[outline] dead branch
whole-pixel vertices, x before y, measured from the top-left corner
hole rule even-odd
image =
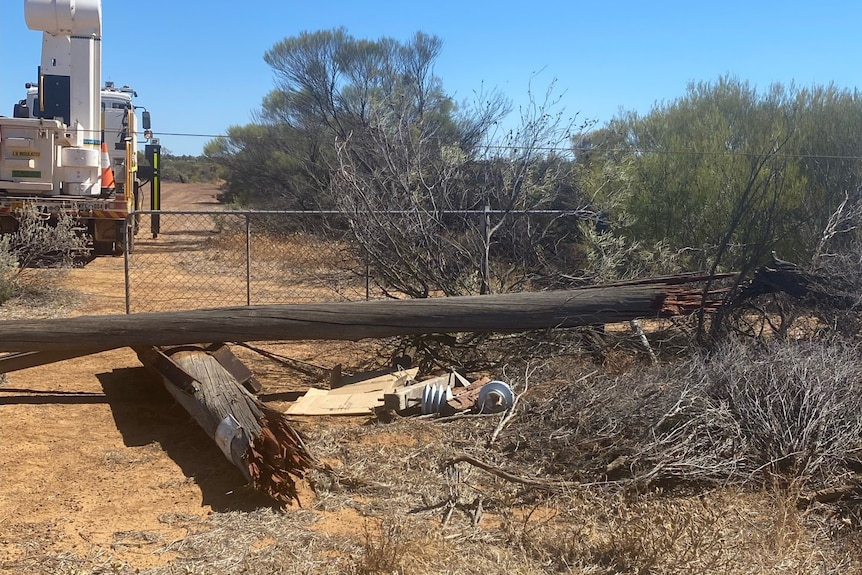
[[[560,480],[544,480],[527,478],[516,475],[466,454],[461,454],[445,462],[444,468],[449,468],[454,466],[458,463],[464,462],[479,468],[497,477],[507,481],[553,492],[558,492],[583,486],[582,484]]]
[[[819,503],[836,503],[849,498],[858,498],[862,493],[862,485],[856,484],[839,486],[823,489],[807,495],[798,497],[796,504],[798,508],[805,508],[816,502]]]

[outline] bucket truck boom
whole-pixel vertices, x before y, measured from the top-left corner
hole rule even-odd
[[[131,99],[135,91],[101,87],[102,19],[102,0],[25,0],[25,20],[28,28],[43,32],[42,49],[37,84],[28,84],[28,97],[15,105],[14,118],[0,117],[0,232],[14,231],[17,227],[16,210],[26,201],[34,203],[48,214],[69,213],[83,221],[92,237],[97,252],[118,251],[125,245],[129,245],[136,230],[125,224],[128,215],[142,206],[137,161],[137,119]],[[106,117],[115,122],[110,138],[106,137]],[[157,174],[151,174],[152,194],[156,193]],[[143,128],[149,133],[149,114],[145,111]]]

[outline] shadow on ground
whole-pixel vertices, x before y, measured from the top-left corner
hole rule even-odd
[[[97,404],[106,403],[106,399],[102,393],[80,392],[48,391],[32,389],[1,387],[0,392],[4,393],[0,397],[0,405],[40,405],[57,404],[61,405],[84,404]],[[19,394],[17,395],[5,395],[7,394]]]
[[[127,447],[141,447],[157,442],[165,453],[178,465],[185,476],[194,479],[202,494],[202,504],[220,512],[240,510],[247,511],[276,505],[272,499],[252,490],[239,470],[228,461],[213,441],[155,378],[143,367],[118,369],[97,375],[117,426]]]

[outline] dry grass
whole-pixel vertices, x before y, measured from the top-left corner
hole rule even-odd
[[[157,517],[165,529],[113,532],[109,544],[70,548],[61,522],[0,524],[0,573],[65,574],[355,574],[557,574],[747,573],[764,574],[862,572],[862,507],[856,498],[799,506],[800,497],[822,487],[860,482],[855,456],[857,433],[850,423],[858,412],[851,400],[862,393],[837,393],[856,377],[855,348],[824,348],[801,363],[796,356],[725,353],[724,362],[685,359],[685,338],[670,325],[650,338],[661,358],[677,358],[669,367],[650,368],[629,333],[607,334],[594,346],[585,330],[542,339],[528,334],[499,339],[491,374],[509,381],[522,396],[518,410],[493,443],[489,441],[503,416],[462,418],[446,422],[402,417],[389,424],[364,419],[305,419],[296,423],[309,437],[309,449],[329,467],[308,475],[313,492],[302,498],[303,508],[232,510],[201,517],[177,513]],[[779,445],[799,418],[781,418],[794,404],[765,400],[807,388],[811,415],[796,436],[817,449],[790,467],[771,465],[800,450],[798,444]],[[358,347],[349,355],[321,345],[301,359],[330,367],[337,357],[348,371],[372,367],[363,363],[370,356],[384,364],[385,354],[370,346]],[[445,465],[455,454],[467,454],[518,477],[555,483],[552,490],[510,481],[465,463]],[[153,454],[145,450],[103,452],[103,464],[130,474]],[[513,364],[510,350],[529,342],[532,356],[551,358],[541,369]],[[748,394],[720,382],[719,374],[749,383]],[[290,381],[289,367],[279,366],[262,379]],[[160,559],[136,565],[129,549]],[[4,318],[16,308],[3,306]],[[265,381],[269,393],[280,390]]]
[[[563,476],[572,481],[613,485],[628,489],[699,489],[705,486],[740,485],[760,488],[778,477],[810,492],[858,483],[862,445],[862,425],[856,415],[862,408],[862,367],[858,346],[841,342],[779,343],[756,347],[737,342],[715,350],[712,354],[696,354],[668,365],[640,368],[617,376],[606,372],[558,386],[543,385],[524,407],[527,416],[501,436],[501,444],[518,464],[538,468],[542,474]]]
[[[692,493],[617,489],[605,484],[547,493],[503,480],[461,463],[447,471],[443,464],[455,452],[466,452],[524,476],[543,477],[542,469],[529,467],[486,442],[500,418],[464,418],[443,423],[406,417],[388,425],[359,420],[310,420],[304,424],[313,451],[331,467],[310,477],[317,495],[301,509],[217,512],[204,519],[186,515],[164,515],[159,522],[187,533],[176,541],[148,531],[114,533],[110,549],[95,547],[84,556],[61,550],[62,532],[58,525],[0,526],[0,573],[145,573],[153,575],[310,573],[359,575],[456,573],[461,574],[646,573],[848,573],[862,569],[860,537],[851,503],[843,509],[819,504],[800,510],[794,485],[775,484],[754,488],[724,486]],[[171,559],[165,566],[141,570],[113,558],[112,552],[140,548]],[[523,416],[510,423],[509,433],[530,432]],[[532,400],[525,398],[527,411],[544,396],[541,389]]]
[[[63,286],[63,279],[69,272],[65,269],[28,269],[14,280],[14,295],[0,305],[0,319],[30,319],[63,317],[71,314],[79,308],[83,299],[81,293]]]

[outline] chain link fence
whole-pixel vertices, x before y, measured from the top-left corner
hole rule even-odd
[[[393,217],[381,228],[366,229],[364,239],[358,242],[344,214],[336,212],[282,211],[144,211],[129,215],[125,226],[138,229],[125,256],[126,313],[186,310],[233,306],[332,301],[351,301],[385,297],[371,280],[369,265],[378,265],[378,280],[384,281],[391,293],[410,296],[404,284],[423,282],[422,271],[452,273],[452,278],[475,278],[474,284],[464,287],[465,292],[486,293],[493,278],[519,275],[508,284],[516,289],[548,289],[547,278],[574,264],[565,250],[577,245],[577,222],[593,216],[592,212],[497,212],[486,210],[442,213],[440,233],[423,236],[421,246],[428,254],[428,260],[407,266],[414,275],[403,278],[400,290],[394,278],[380,275],[379,263],[398,251],[399,245],[385,242],[395,234],[391,230],[417,224],[414,214],[406,212],[373,213]],[[506,217],[506,227],[495,231],[493,243],[489,238],[493,219]]]
[[[125,258],[126,312],[172,311],[234,306],[286,303],[358,300],[369,298],[366,270],[362,262],[357,259],[345,237],[348,233],[343,221],[337,214],[321,212],[172,211],[168,212],[139,212],[128,217],[126,226],[137,226],[137,233]]]

